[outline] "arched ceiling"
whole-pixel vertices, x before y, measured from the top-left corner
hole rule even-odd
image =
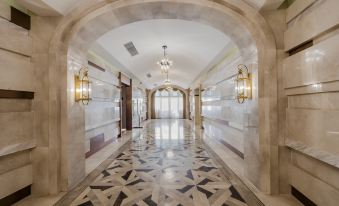
[[[98,39],[97,43],[109,53],[114,58],[132,73],[140,79],[146,87],[151,88],[161,85],[165,79],[165,75],[161,73],[160,69],[156,62],[162,58],[163,54],[162,45],[166,44],[168,47],[168,56],[174,63],[170,71],[169,76],[171,82],[186,89],[190,84],[223,50],[230,41],[228,37],[223,33],[209,26],[199,23],[189,21],[174,19],[159,19],[153,20],[141,21],[125,25],[109,32]],[[133,42],[139,54],[132,57],[123,45],[129,42]],[[151,74],[151,78],[147,77],[147,74]]]
[[[142,25],[138,25],[146,22],[135,22],[137,23],[128,24],[109,32],[97,41],[108,53],[119,61],[126,68],[132,72],[135,76],[139,77],[144,84],[150,88],[161,84],[165,77],[160,75],[156,70],[155,63],[161,56],[156,57],[156,52],[161,55],[161,44],[168,44],[170,54],[173,52],[172,58],[175,62],[174,69],[170,77],[174,83],[186,88],[194,79],[220,52],[226,44],[222,43],[229,41],[221,38],[222,34],[212,28],[199,30],[198,26],[193,29],[193,25],[200,25],[197,23],[189,22],[191,25],[178,26],[178,29],[171,29],[176,27],[174,24],[170,26],[161,23],[156,26]],[[38,13],[42,11],[42,15],[48,15],[48,10],[54,10],[54,14],[66,15],[74,8],[78,5],[85,4],[88,0],[81,1],[77,0],[62,0],[58,1],[46,0],[14,0],[34,12]],[[242,0],[257,10],[265,10],[265,8],[274,9],[281,4],[284,0]],[[138,56],[131,58],[121,45],[133,40],[139,50],[143,51]],[[236,28],[229,30],[234,35],[238,33]],[[147,73],[152,75],[151,79],[146,78]],[[176,37],[174,34],[179,32],[184,31]],[[209,39],[213,42],[207,43],[206,39]],[[142,41],[141,36],[147,37]],[[49,8],[43,10],[44,6]],[[157,22],[163,20],[153,20]],[[175,22],[175,20],[167,20]],[[134,32],[138,30],[142,32]],[[215,19],[216,23],[219,20]],[[130,28],[133,26],[137,28]],[[182,47],[185,45],[186,49]]]
[[[28,9],[39,15],[45,16],[49,16],[66,15],[72,11],[72,9],[76,8],[77,6],[86,1],[93,1],[91,0],[14,0],[18,3],[24,6]],[[278,8],[284,1],[285,0],[243,0],[253,7],[258,10],[270,10]]]

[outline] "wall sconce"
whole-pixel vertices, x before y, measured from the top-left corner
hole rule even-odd
[[[241,64],[239,65],[238,66],[238,73],[236,77],[236,96],[238,103],[243,104],[247,99],[251,99],[252,97],[252,87],[251,74],[250,74],[248,69],[245,65]]]
[[[77,102],[81,101],[83,104],[84,105],[88,105],[90,100],[92,100],[91,97],[91,83],[89,80],[88,74],[88,70],[86,67],[82,67],[79,71],[79,75],[75,75],[75,101]]]

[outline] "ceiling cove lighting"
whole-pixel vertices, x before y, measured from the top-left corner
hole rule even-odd
[[[250,74],[248,69],[245,65],[241,64],[239,65],[238,66],[238,73],[235,80],[236,86],[235,91],[236,89],[236,98],[238,103],[243,104],[247,99],[251,99],[252,97],[252,87],[251,74]]]
[[[162,47],[164,51],[163,58],[159,61],[157,63],[160,67],[160,68],[163,73],[167,73],[172,65],[173,65],[173,61],[169,60],[169,59],[166,52],[167,46],[165,45],[163,46]]]

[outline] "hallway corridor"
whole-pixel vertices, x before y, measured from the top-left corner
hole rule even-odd
[[[202,140],[193,133],[190,122],[186,120],[152,120],[147,126],[126,145],[123,151],[114,158],[107,160],[111,162],[109,166],[102,171],[99,176],[92,178],[91,175],[84,181],[89,183],[81,194],[72,200],[76,193],[81,191],[77,188],[60,201],[57,205],[67,205],[72,201],[72,205],[144,205],[198,205],[205,206],[209,205],[218,206],[225,205],[240,206],[247,205],[244,199],[226,177],[221,167],[206,149]],[[96,170],[103,170],[99,168]]]
[[[1,0],[0,6],[0,206],[117,206],[121,205],[138,206],[156,205],[169,206],[264,206],[338,206],[339,198],[339,60],[339,0],[58,0]]]

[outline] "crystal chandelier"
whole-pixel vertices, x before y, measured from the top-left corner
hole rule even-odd
[[[172,90],[172,87],[169,85],[171,85],[171,81],[170,81],[168,76],[169,76],[168,72],[166,73],[167,77],[165,81],[164,82],[165,87],[166,85],[166,90]]]
[[[173,64],[173,62],[172,61],[168,59],[166,52],[167,46],[165,45],[163,46],[162,47],[164,51],[164,55],[163,58],[159,61],[157,63],[160,67],[162,72],[164,73],[168,73],[168,72],[170,68]]]

